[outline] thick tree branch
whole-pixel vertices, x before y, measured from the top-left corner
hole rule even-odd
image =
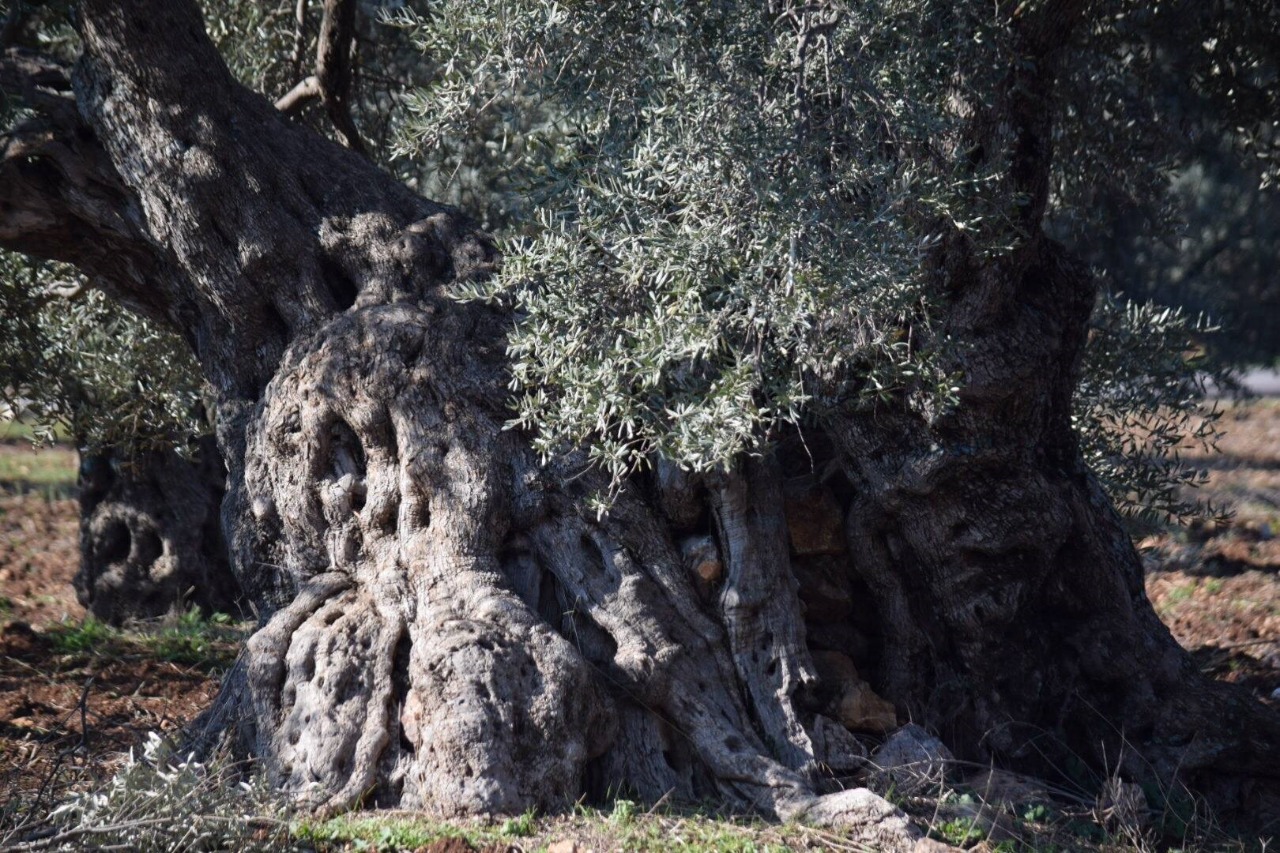
[[[73,100],[63,93],[71,89],[66,69],[55,61],[28,50],[10,49],[0,59],[0,92],[19,99],[38,114],[0,135],[0,247],[36,257],[72,263],[133,309],[163,322],[172,322],[171,304],[153,284],[169,265],[139,227],[136,204],[89,127],[81,119]]]
[[[303,109],[322,95],[319,80],[316,76],[312,75],[301,80],[288,92],[275,102],[275,106],[278,110],[286,115],[295,116]]]
[[[331,119],[346,146],[363,154],[364,147],[350,114],[349,98],[352,80],[352,49],[355,39],[357,0],[326,0],[318,44],[316,74],[320,83],[322,98]]]
[[[288,115],[295,115],[310,103],[320,99],[344,146],[363,154],[366,150],[351,116],[349,99],[352,82],[352,50],[356,32],[356,0],[325,0],[324,14],[319,34],[314,73],[302,80],[276,102],[276,108]],[[298,27],[295,57],[300,56],[300,48],[305,36],[305,2],[299,2],[297,10]]]

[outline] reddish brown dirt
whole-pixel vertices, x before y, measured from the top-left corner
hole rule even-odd
[[[14,495],[0,492],[0,619],[18,619],[38,628],[66,620],[79,621],[85,615],[70,584],[78,562],[78,504],[72,499],[50,500],[38,494]]]
[[[109,774],[121,757],[150,731],[174,731],[207,705],[216,693],[217,681],[205,667],[193,667],[158,659],[150,648],[119,637],[101,647],[68,652],[57,638],[80,626],[85,614],[70,584],[78,563],[78,505],[74,499],[49,499],[50,490],[38,491],[0,482],[0,837],[33,808],[73,789],[94,784]],[[0,454],[30,454],[29,447],[0,444]],[[75,465],[73,452],[56,448],[46,452],[63,455],[58,464]]]

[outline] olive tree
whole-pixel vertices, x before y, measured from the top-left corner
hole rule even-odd
[[[6,54],[2,80],[32,104],[41,152],[0,164],[0,244],[80,266],[103,290],[183,335],[212,390],[229,483],[223,514],[237,574],[263,618],[203,731],[226,734],[263,761],[275,784],[323,811],[376,802],[458,815],[560,807],[594,791],[712,798],[779,817],[861,825],[866,840],[890,843],[889,807],[862,792],[838,792],[824,771],[857,753],[828,701],[837,685],[814,659],[854,661],[899,716],[933,726],[962,757],[1049,774],[1108,768],[1137,781],[1190,784],[1226,803],[1274,795],[1280,720],[1240,688],[1207,681],[1152,611],[1124,523],[1083,455],[1074,396],[1098,288],[1088,269],[1043,230],[1055,193],[1057,143],[1081,139],[1070,161],[1107,165],[1106,149],[1087,148],[1113,117],[1064,93],[1110,94],[1107,62],[1136,48],[1124,5],[1056,0],[1022,3],[641,3],[443,2],[409,27],[443,65],[423,119],[459,122],[516,86],[544,110],[518,126],[531,212],[504,255],[464,212],[424,199],[362,155],[350,133],[330,142],[234,80],[189,0],[84,0],[77,13],[82,52],[70,70],[28,50]],[[1269,9],[1231,4],[1225,11],[1274,27]],[[348,101],[318,78],[315,96],[332,112]],[[1081,56],[1097,71],[1094,90],[1081,89]],[[552,121],[556,144],[535,138]]]
[[[110,302],[68,265],[33,262],[8,252],[0,260],[0,399],[34,426],[37,440],[51,440],[58,431],[71,436],[80,453],[81,565],[74,582],[81,603],[96,617],[113,623],[195,605],[206,611],[238,611],[239,589],[228,562],[219,518],[225,475],[201,395],[201,381],[189,350],[175,333]],[[222,0],[209,5],[211,36],[239,78],[260,91],[286,91],[310,64],[320,13],[305,3],[264,4]],[[70,62],[77,51],[75,32],[66,19],[69,3],[0,3],[7,43],[39,44],[49,54]],[[417,78],[411,76],[391,87],[383,79],[355,90],[364,96],[354,103],[355,119],[382,150],[402,96],[396,92]],[[367,33],[352,74],[383,75],[397,71],[405,56],[418,57],[391,27],[382,29],[393,37],[378,39]],[[20,124],[31,115],[20,96],[4,98],[0,124]],[[319,126],[306,97],[295,97],[291,111]],[[23,139],[14,137],[15,154],[20,153]]]

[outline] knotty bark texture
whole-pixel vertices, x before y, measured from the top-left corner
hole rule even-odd
[[[206,723],[263,760],[276,784],[325,812],[376,802],[449,815],[551,809],[606,792],[716,799],[777,817],[859,825],[868,844],[904,846],[913,831],[869,793],[833,793],[832,773],[857,769],[863,749],[836,717],[858,726],[849,702],[858,673],[892,701],[898,715],[937,729],[962,757],[1048,773],[1077,766],[1155,782],[1188,781],[1240,802],[1275,782],[1280,769],[1280,724],[1242,692],[1204,681],[1146,602],[1138,557],[1078,452],[1069,419],[1070,397],[1094,286],[1040,230],[1052,129],[1034,99],[1043,96],[1052,62],[1017,70],[978,128],[1015,125],[1028,240],[996,262],[976,259],[961,236],[948,237],[932,261],[963,390],[957,409],[934,423],[890,402],[873,411],[825,409],[803,443],[702,479],[665,468],[636,482],[602,520],[584,507],[597,479],[572,456],[540,469],[523,434],[505,430],[505,313],[448,299],[450,284],[490,272],[499,259],[488,239],[461,213],[419,198],[355,154],[291,124],[227,74],[190,2],[86,0],[80,18],[86,52],[73,73],[82,173],[64,164],[36,173],[15,158],[3,167],[27,181],[0,207],[0,241],[21,249],[24,234],[12,211],[37,211],[28,251],[60,223],[114,242],[112,254],[66,252],[121,297],[177,327],[191,344],[217,395],[218,438],[229,472],[223,516],[234,567],[263,620]],[[1053,2],[1027,29],[1029,49],[1069,26],[1079,4]],[[65,115],[36,129],[53,139],[73,123]],[[102,216],[103,196],[118,200],[118,218]],[[865,718],[889,727],[882,706]]]

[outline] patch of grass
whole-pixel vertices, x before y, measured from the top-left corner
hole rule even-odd
[[[78,463],[75,451],[66,447],[36,448],[24,443],[0,444],[0,488],[9,491],[41,493],[50,498],[64,497],[73,493],[77,484]]]
[[[632,800],[616,800],[609,812],[579,808],[577,818],[561,829],[559,837],[579,839],[584,849],[615,849],[656,853],[671,851],[723,853],[782,853],[810,848],[823,840],[815,837],[826,834],[798,825],[771,825],[759,820],[727,817],[715,814],[713,810],[648,813]]]
[[[159,659],[196,666],[220,663],[226,656],[228,643],[237,643],[244,633],[226,613],[216,613],[206,618],[199,610],[193,608],[169,624],[161,623],[159,630],[154,633],[140,635],[144,645],[150,646]]]
[[[536,814],[532,810],[528,810],[518,817],[505,820],[500,827],[500,833],[505,836],[522,838],[532,836],[536,830],[537,824]]]
[[[9,418],[1,418],[0,423],[0,441],[36,443],[47,441],[48,431],[24,420],[16,420]],[[52,425],[52,440],[59,444],[68,444],[73,442],[73,438],[65,423],[58,421]]]
[[[65,622],[51,629],[47,635],[56,653],[88,655],[94,657],[145,657],[208,670],[227,667],[234,661],[240,643],[248,634],[248,626],[235,623],[227,614],[215,614],[207,618],[197,610],[193,609],[181,615],[154,621],[132,623],[123,628],[112,627],[88,615],[79,623]]]
[[[48,635],[54,651],[60,654],[94,653],[118,644],[121,633],[90,615],[78,624],[65,622],[52,629]]]
[[[461,838],[476,846],[482,846],[500,841],[503,833],[429,820],[420,816],[404,814],[351,813],[316,822],[298,821],[291,827],[291,835],[297,841],[313,845],[320,851],[337,850],[382,851],[413,850],[443,839]]]
[[[524,851],[544,850],[557,841],[576,840],[583,850],[621,850],[654,853],[677,851],[688,853],[778,853],[829,846],[823,843],[840,839],[802,827],[769,825],[759,821],[724,818],[708,813],[669,814],[645,812],[633,801],[619,801],[608,811],[578,805],[571,816],[537,817],[532,811],[494,825],[434,821],[417,814],[398,812],[353,813],[318,822],[295,821],[291,833],[294,843],[324,853],[344,851],[410,851],[443,839],[461,838],[476,847],[516,845]]]
[[[1192,582],[1186,584],[1180,585],[1170,590],[1166,598],[1167,605],[1176,605],[1182,603],[1191,599],[1196,591],[1196,584]]]
[[[976,820],[971,818],[956,818],[936,824],[931,830],[935,837],[955,847],[966,847],[986,838],[986,834]]]

